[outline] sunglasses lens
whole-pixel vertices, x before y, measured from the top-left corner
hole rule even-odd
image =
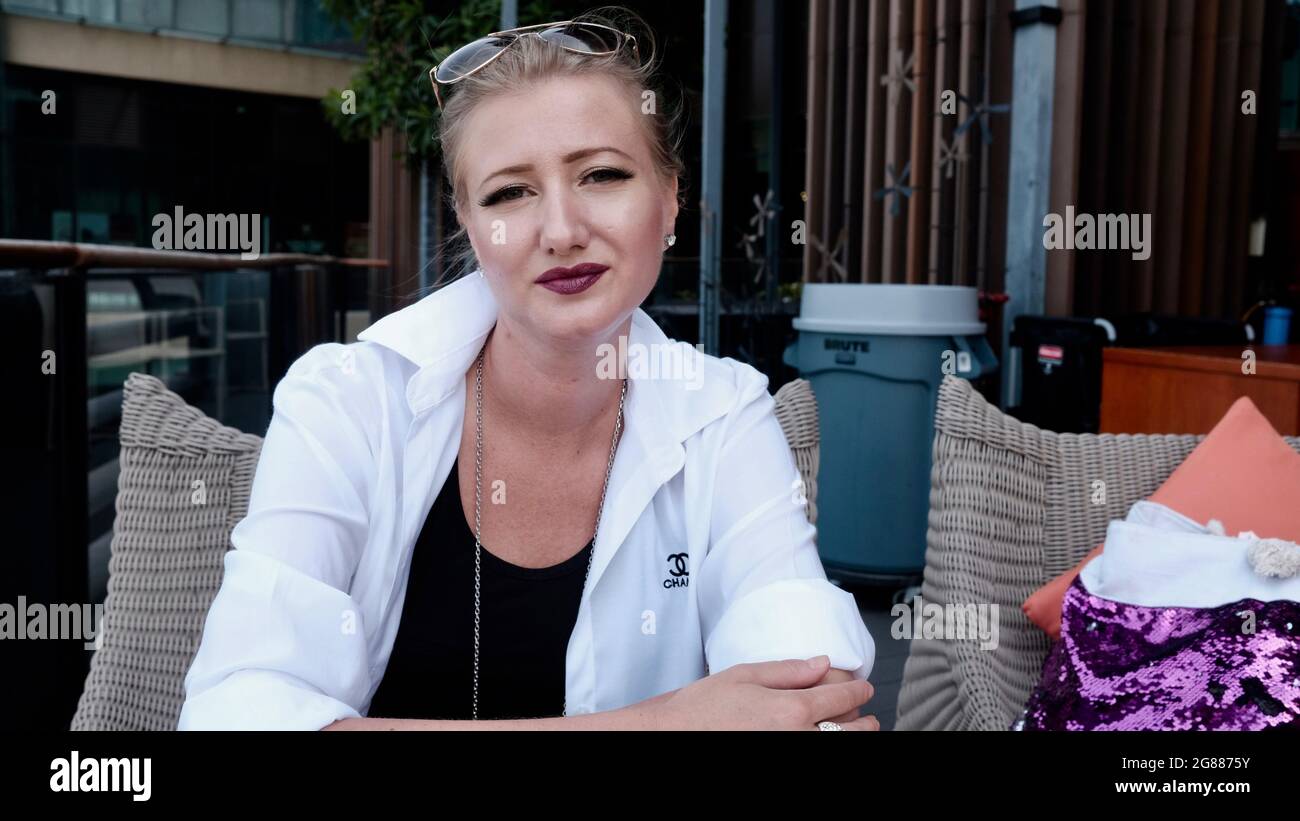
[[[458,79],[480,67],[513,41],[513,37],[486,37],[461,47],[438,65],[435,77],[440,82],[447,83]]]
[[[578,24],[571,24],[547,29],[539,33],[539,37],[553,44],[579,52],[594,54],[608,53],[617,50],[622,39],[616,32],[603,28]]]

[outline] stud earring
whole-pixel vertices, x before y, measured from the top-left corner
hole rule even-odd
[[[672,247],[676,243],[676,238],[675,234],[672,233],[665,235],[664,239],[665,245],[665,249]]]

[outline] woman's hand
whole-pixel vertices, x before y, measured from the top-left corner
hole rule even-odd
[[[829,658],[823,655],[811,660],[798,659],[737,665],[640,704],[655,728],[669,730],[815,730],[818,721],[835,720],[846,730],[879,730],[879,723],[873,716],[857,717],[858,708],[873,695],[874,689],[869,683],[852,678],[851,674],[829,669]],[[836,681],[842,672],[849,680]]]

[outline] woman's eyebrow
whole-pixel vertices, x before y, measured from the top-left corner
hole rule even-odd
[[[611,152],[619,154],[630,160],[634,159],[627,153],[613,146],[602,146],[579,149],[564,155],[562,160],[565,164],[569,164],[592,155],[604,152]],[[533,164],[519,164],[502,168],[486,177],[480,185],[484,185],[493,178],[498,176],[522,173],[533,170]]]

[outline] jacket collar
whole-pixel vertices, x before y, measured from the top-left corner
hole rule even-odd
[[[738,392],[732,370],[710,356],[701,356],[699,364],[703,371],[698,387],[679,379],[650,378],[630,368],[625,408],[625,433],[618,448],[598,532],[591,572],[593,586],[654,493],[681,469],[685,461],[684,441],[735,406]],[[413,363],[417,369],[406,385],[406,399],[414,416],[455,396],[497,318],[498,306],[482,271],[474,271],[412,304],[380,319],[358,335],[358,339],[387,347]],[[638,307],[633,314],[628,340],[630,349],[639,344],[650,350],[663,350],[649,346],[688,345],[668,338],[650,316]]]

